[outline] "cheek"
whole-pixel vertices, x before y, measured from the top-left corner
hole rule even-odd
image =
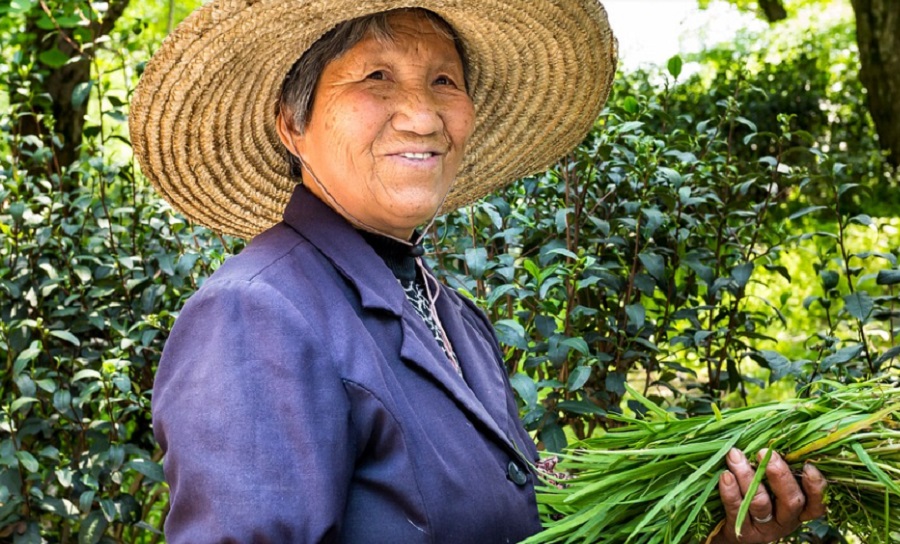
[[[455,115],[451,118],[450,127],[451,135],[459,146],[463,148],[474,130],[474,107],[470,101],[465,101],[457,110]]]
[[[369,150],[373,143],[384,130],[389,118],[383,105],[376,100],[368,101],[355,101],[351,104],[347,105],[340,111],[334,114],[332,130],[337,133],[335,138],[340,140],[341,144],[351,149],[362,150]]]

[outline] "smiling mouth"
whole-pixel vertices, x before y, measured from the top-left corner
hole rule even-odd
[[[437,153],[427,152],[421,153],[399,153],[398,156],[408,159],[413,160],[426,160],[432,157],[437,155]]]

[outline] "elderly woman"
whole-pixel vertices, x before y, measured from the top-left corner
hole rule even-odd
[[[534,496],[536,448],[520,422],[490,322],[469,300],[438,284],[422,262],[421,229],[441,211],[469,202],[513,179],[546,167],[581,140],[605,102],[615,69],[615,45],[602,7],[594,0],[512,1],[476,0],[390,1],[218,0],[203,6],[173,33],[148,66],[134,99],[131,123],[134,146],[145,172],[173,206],[195,221],[222,232],[254,238],[242,253],[228,260],[188,302],[175,324],[158,370],[153,399],[154,430],[164,450],[172,501],[165,530],[169,543],[242,542],[490,543],[518,541],[541,530]],[[754,501],[742,542],[771,542],[821,512],[822,477],[810,468],[799,485],[778,457],[766,470],[773,499],[764,489]],[[719,485],[729,522],[718,540],[735,543],[733,519],[754,471],[736,450]]]

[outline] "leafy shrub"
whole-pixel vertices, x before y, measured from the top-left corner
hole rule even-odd
[[[109,56],[95,61],[98,67],[110,67],[73,92],[80,101],[90,100],[98,112],[87,115],[79,161],[60,163],[63,140],[54,134],[58,114],[42,88],[54,67],[28,54],[26,33],[11,32],[19,18],[3,19],[4,59],[0,65],[0,84],[7,107],[0,108],[0,359],[3,366],[0,387],[0,540],[20,543],[57,542],[159,542],[167,501],[158,447],[152,437],[149,404],[153,376],[163,342],[183,302],[224,257],[241,247],[185,223],[135,173],[125,133],[126,106],[142,55],[121,58],[122,51],[108,50]],[[127,28],[116,39],[133,39]],[[22,130],[26,124],[40,128],[37,133]],[[42,9],[21,3],[19,9]]]

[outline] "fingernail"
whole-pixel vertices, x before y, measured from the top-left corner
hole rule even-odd
[[[736,448],[731,448],[728,453],[728,459],[733,462],[737,463],[741,461],[742,453]]]
[[[803,469],[804,476],[809,479],[817,482],[821,480],[822,476],[820,472],[815,469],[810,463],[805,463]]]
[[[765,458],[768,453],[768,448],[764,448],[759,451],[758,455],[758,459],[761,463]],[[780,455],[776,451],[772,451],[770,458],[770,463],[781,459]]]
[[[722,474],[722,480],[725,485],[731,486],[735,485],[736,482],[734,477],[732,473],[727,471]]]

